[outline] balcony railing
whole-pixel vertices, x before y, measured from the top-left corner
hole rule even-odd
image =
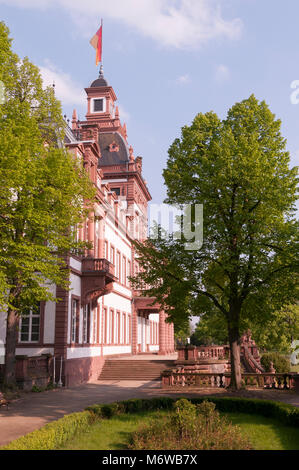
[[[113,282],[117,280],[114,274],[114,265],[106,259],[100,258],[86,258],[82,260],[82,272],[81,295],[83,303],[87,303],[91,301],[95,301],[99,297],[108,293],[113,287]]]
[[[102,258],[86,258],[82,260],[82,272],[85,273],[94,273],[99,272],[109,274],[113,276],[115,275],[115,266],[106,259]]]

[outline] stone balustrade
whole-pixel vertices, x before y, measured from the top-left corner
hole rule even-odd
[[[229,354],[229,346],[194,346],[190,345],[192,346],[180,347],[177,348],[178,356],[178,361],[197,361],[201,359],[224,359],[225,355]]]
[[[198,347],[197,348],[197,356],[199,359],[202,358],[214,358],[223,359],[229,347],[225,346],[200,346]]]
[[[194,369],[190,366],[176,369],[163,371],[162,376],[162,388],[227,388],[230,384],[231,375],[228,373],[202,373]],[[295,389],[293,390],[299,391],[299,374],[293,373],[282,374],[272,373],[244,373],[242,376],[242,382],[245,387],[250,388],[288,390]]]
[[[108,261],[108,260],[100,258],[84,258],[82,261],[82,271],[85,272],[105,272],[110,274],[114,276],[115,272],[115,268],[113,264]]]

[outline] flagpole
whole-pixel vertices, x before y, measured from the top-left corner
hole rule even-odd
[[[102,71],[102,75],[103,73],[103,20],[101,17],[101,21],[102,35],[101,51],[101,59],[100,72],[100,76]]]

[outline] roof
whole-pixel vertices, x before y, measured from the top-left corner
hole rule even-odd
[[[95,81],[93,81],[90,87],[106,87],[108,86],[108,82],[107,81],[104,77],[103,72],[103,67],[101,64],[99,76]]]
[[[100,76],[99,78],[92,82],[93,83],[89,86],[92,87],[107,87],[108,85],[108,84],[107,80],[103,77]]]
[[[124,164],[129,162],[129,151],[128,146],[124,139],[118,132],[108,133],[99,133],[99,144],[101,152],[102,158],[99,159],[99,167],[115,165]],[[109,146],[114,143],[115,143],[118,148],[118,151],[110,151]]]

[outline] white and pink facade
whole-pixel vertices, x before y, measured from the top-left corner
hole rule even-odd
[[[56,372],[59,376],[62,363],[62,382],[68,386],[94,379],[99,376],[107,357],[151,353],[166,354],[174,351],[174,334],[173,325],[165,321],[166,317],[158,304],[153,304],[153,299],[143,298],[130,287],[129,276],[139,273],[138,259],[135,255],[132,239],[144,240],[147,233],[147,206],[151,197],[142,174],[142,157],[134,157],[132,146],[128,144],[126,126],[121,125],[114,91],[101,74],[86,90],[87,98],[87,120],[79,122],[74,110],[71,128],[67,128],[65,144],[75,158],[81,159],[96,188],[96,202],[90,217],[78,231],[78,238],[92,242],[92,248],[82,257],[70,255],[67,260],[70,271],[70,290],[66,291],[55,285],[51,286],[53,293],[61,300],[57,303],[44,301],[37,307],[32,308],[20,322],[17,355],[33,357],[49,354],[55,356]],[[0,315],[0,365],[4,359],[6,318]]]

